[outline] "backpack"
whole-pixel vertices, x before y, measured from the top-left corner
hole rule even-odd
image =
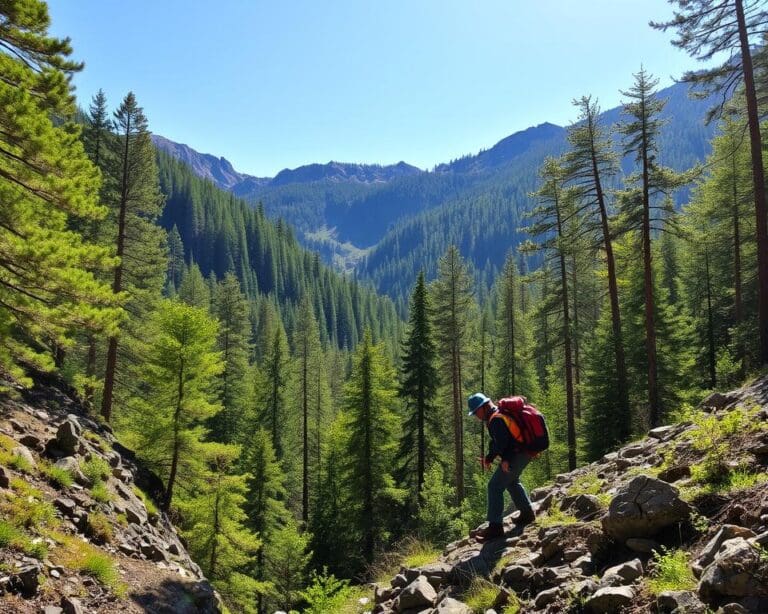
[[[501,399],[498,403],[500,417],[504,418],[511,434],[525,451],[534,456],[549,448],[549,433],[543,414],[534,406],[528,403],[524,396],[515,396]]]

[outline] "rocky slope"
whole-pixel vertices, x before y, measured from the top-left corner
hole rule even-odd
[[[60,382],[38,378],[30,391],[3,380],[0,385],[11,392],[0,394],[0,612],[36,613],[135,612],[220,612],[219,598],[189,555],[168,518],[158,511],[146,493],[158,488],[157,479],[143,471],[129,452],[119,444],[109,430],[87,417],[77,397]]]
[[[507,537],[481,545],[469,537],[449,545],[436,563],[413,569],[404,568],[389,584],[376,586],[374,614],[393,612],[415,614],[448,614],[536,612],[634,612],[719,613],[768,612],[768,377],[728,394],[713,394],[683,422],[651,430],[646,437],[573,472],[557,476],[553,485],[531,492],[538,519],[522,531],[512,529],[512,515],[507,517]]]

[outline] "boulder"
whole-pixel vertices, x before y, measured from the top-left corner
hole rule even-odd
[[[625,544],[628,549],[634,552],[645,554],[650,554],[656,551],[660,550],[660,544],[654,540],[643,538],[630,538],[626,540]]]
[[[19,442],[25,446],[32,449],[36,450],[40,453],[44,448],[44,443],[41,438],[36,435],[32,434],[26,434],[19,438]]]
[[[640,444],[633,444],[635,445],[630,445],[623,448],[618,452],[618,457],[624,459],[629,459],[637,457],[646,453],[647,449],[646,445]]]
[[[765,576],[766,572],[761,563],[759,551],[741,536],[723,542],[714,560],[703,572],[698,588],[700,597],[706,601],[714,601],[721,597],[756,597],[768,595],[768,580]]]
[[[649,437],[663,442],[677,434],[679,431],[679,425],[666,425],[651,429],[648,433]]]
[[[77,509],[77,505],[74,500],[67,497],[61,497],[54,500],[54,506],[59,510],[66,516],[71,518],[75,516]]]
[[[739,401],[739,396],[737,392],[724,393],[714,392],[704,399],[700,404],[700,408],[706,411],[718,411],[723,409],[730,405]]]
[[[727,524],[722,526],[712,539],[706,545],[693,565],[694,572],[699,578],[705,567],[711,564],[724,542],[737,537],[749,538],[754,537],[754,533],[750,530],[736,525]]]
[[[29,598],[36,595],[39,587],[41,568],[36,562],[35,564],[26,565],[17,570],[11,577],[10,582],[12,586],[25,597]]]
[[[561,589],[559,586],[539,592],[534,601],[534,606],[536,610],[543,609],[557,600],[560,594]]]
[[[611,502],[608,514],[602,521],[604,531],[610,536],[619,541],[624,541],[631,537],[650,537],[669,526],[687,519],[690,513],[690,506],[680,498],[678,489],[660,480],[641,475],[635,478],[626,486],[620,490]]]
[[[455,599],[449,597],[444,599],[439,603],[434,611],[434,614],[472,614],[472,610],[465,604]]]
[[[630,586],[622,586],[618,587],[608,587],[600,589],[587,599],[584,605],[585,611],[595,614],[613,614],[620,611],[622,608],[630,606],[635,598],[635,592]]]
[[[516,564],[505,568],[502,574],[502,581],[504,585],[510,588],[517,593],[521,593],[529,589],[530,584],[533,571],[531,567]]]
[[[67,418],[58,428],[55,440],[56,447],[67,455],[72,456],[80,450],[82,429],[76,417],[70,414]]]
[[[707,610],[706,606],[699,600],[695,592],[689,591],[666,591],[657,596],[657,604],[660,614],[670,614],[674,612],[683,612],[687,614],[705,614]]]
[[[394,588],[404,588],[408,583],[406,577],[402,574],[398,574],[391,580],[391,586]]]
[[[629,584],[643,575],[643,569],[641,561],[638,558],[630,561],[617,565],[606,570],[603,575],[604,580],[609,579],[612,577],[620,578],[622,580],[621,584]]]
[[[419,608],[424,609],[432,606],[437,598],[437,593],[433,587],[424,576],[419,576],[404,588],[395,602],[395,610],[400,611]]]

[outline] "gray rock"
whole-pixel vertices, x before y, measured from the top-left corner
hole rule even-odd
[[[564,498],[561,504],[561,510],[571,512],[577,519],[583,519],[593,515],[602,509],[599,500],[596,496],[587,494],[578,495]]]
[[[695,562],[693,568],[699,577],[704,569],[711,564],[722,545],[726,541],[738,537],[748,538],[754,537],[754,533],[750,530],[736,525],[728,524],[722,526],[712,539],[706,545]]]
[[[521,593],[529,588],[533,571],[531,567],[516,564],[505,568],[502,573],[502,580],[504,585],[510,588],[517,593]]]
[[[25,597],[30,598],[37,594],[39,586],[39,575],[41,571],[40,565],[36,563],[24,566],[16,571],[11,578],[11,584],[17,587],[17,589]]]
[[[540,592],[534,599],[534,605],[535,609],[542,609],[556,601],[560,595],[561,587],[555,587]]]
[[[585,555],[580,557],[571,563],[571,567],[579,572],[583,575],[589,575],[593,572],[594,566],[591,555]]]
[[[739,400],[739,396],[738,393],[734,392],[724,394],[719,392],[714,392],[704,399],[700,404],[700,408],[706,411],[718,411],[723,409]]]
[[[748,540],[751,543],[764,547],[768,547],[768,530]]]
[[[63,597],[61,602],[61,606],[65,614],[84,614],[84,610],[79,600],[73,597]]]
[[[666,425],[651,429],[648,433],[648,437],[661,441],[665,441],[670,438],[677,434],[680,430],[678,425]]]
[[[670,614],[674,612],[683,612],[686,614],[704,614],[707,610],[706,606],[700,601],[695,593],[691,591],[666,591],[657,596],[657,605],[661,614]]]
[[[0,466],[0,488],[4,488],[6,489],[10,487],[10,476],[8,472],[5,468]]]
[[[20,443],[27,447],[41,452],[44,448],[44,444],[41,438],[33,434],[26,434],[19,438]]]
[[[623,583],[631,583],[636,579],[643,575],[643,569],[641,561],[639,559],[635,559],[610,568],[605,571],[603,575],[604,579],[613,576],[623,579]]]
[[[737,597],[764,596],[768,595],[768,587],[761,581],[760,572],[761,563],[759,553],[744,537],[737,537],[723,542],[713,561],[704,571],[698,586],[699,594],[704,601],[712,601],[720,597]]]
[[[630,586],[622,586],[618,587],[608,587],[600,589],[585,601],[585,610],[593,614],[613,614],[617,612],[622,608],[631,605],[635,597],[635,592]]]
[[[37,467],[37,464],[33,455],[31,451],[25,446],[21,445],[14,447],[11,451],[11,455],[19,457],[25,460],[33,469]]]
[[[748,610],[746,607],[741,604],[733,602],[724,605],[717,610],[717,614],[751,614],[752,610]]]
[[[424,576],[419,576],[404,588],[398,597],[395,602],[395,610],[401,611],[411,609],[419,608],[424,609],[433,605],[437,598],[437,594],[435,590]]]
[[[620,490],[611,502],[608,514],[602,521],[604,531],[616,540],[623,541],[631,537],[651,537],[664,528],[687,519],[690,513],[690,506],[680,498],[678,489],[660,480],[641,475],[635,478],[626,486]]]
[[[439,603],[434,611],[434,614],[472,614],[472,610],[465,604],[455,599],[449,597],[444,599]]]
[[[66,497],[61,497],[54,500],[54,506],[62,512],[66,516],[71,518],[75,516],[77,509],[77,505],[74,500]]]
[[[658,478],[663,481],[668,483],[672,483],[691,476],[690,466],[686,465],[676,465],[678,466],[671,467],[662,471],[658,474]]]
[[[594,593],[599,588],[597,584],[594,580],[587,578],[588,579],[581,580],[571,585],[569,589],[569,593],[581,599],[584,599]]]
[[[618,454],[619,458],[626,459],[630,459],[645,454],[647,447],[642,444],[633,444],[635,445],[630,445],[619,450]]]
[[[393,589],[392,588],[376,585],[374,592],[374,599],[375,603],[382,603],[388,601],[392,598]]]
[[[625,544],[628,549],[638,553],[649,554],[660,549],[660,544],[654,540],[643,538],[630,538],[626,540]]]
[[[79,424],[76,417],[70,414],[67,418],[58,428],[56,435],[56,447],[69,456],[76,454],[80,450],[82,429]]]
[[[43,610],[43,614],[61,614],[63,613],[63,609],[61,607],[49,605],[50,606],[45,606]]]
[[[402,574],[398,574],[392,579],[391,584],[393,588],[404,588],[408,583],[407,578]]]

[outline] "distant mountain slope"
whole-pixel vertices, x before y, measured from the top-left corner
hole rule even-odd
[[[354,267],[360,276],[375,280],[379,290],[400,298],[411,281],[414,263],[425,266],[428,276],[434,275],[434,263],[450,242],[456,242],[477,268],[492,276],[504,254],[522,239],[518,229],[522,215],[532,204],[527,194],[536,187],[538,169],[545,157],[562,153],[567,146],[567,129],[550,123],[544,123],[505,137],[491,148],[437,166],[431,171],[421,171],[404,163],[387,167],[334,163],[309,165],[281,172],[272,181],[243,176],[242,180],[227,189],[252,203],[261,202],[268,216],[285,219],[297,229],[299,241],[321,253],[325,260],[347,269]],[[669,101],[663,115],[666,120],[660,139],[660,162],[677,169],[686,169],[706,158],[715,127],[702,122],[711,101],[690,98],[685,84],[676,84],[658,93]],[[607,126],[621,121],[621,107],[606,110],[601,117]],[[486,255],[475,229],[480,228],[495,247]],[[621,164],[626,173],[632,165],[627,158]],[[622,148],[617,136],[617,154]],[[688,198],[684,191],[677,200]]]

